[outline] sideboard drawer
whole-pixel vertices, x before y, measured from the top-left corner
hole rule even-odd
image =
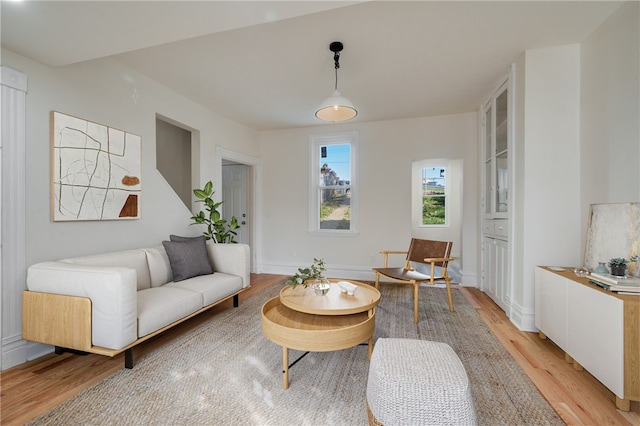
[[[508,220],[504,219],[498,219],[494,221],[494,232],[496,236],[508,237]]]
[[[492,235],[494,235],[494,221],[492,220],[484,220],[483,223],[483,234]]]

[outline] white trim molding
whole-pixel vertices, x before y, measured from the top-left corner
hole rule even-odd
[[[1,353],[0,368],[3,370],[27,361],[26,342],[21,339],[21,293],[26,287],[26,267],[25,263],[26,249],[25,164],[27,75],[2,65],[1,70],[0,136],[0,236],[1,244],[0,255],[1,259],[0,274],[2,282],[0,293],[0,328],[1,332],[0,349]]]

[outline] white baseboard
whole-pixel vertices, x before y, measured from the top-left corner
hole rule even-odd
[[[358,266],[340,266],[338,267],[327,265],[326,277],[340,278],[364,281],[371,281],[375,280],[375,275],[370,268],[365,268]],[[273,274],[292,275],[296,273],[298,268],[310,266],[308,265],[278,264],[274,263],[261,263],[257,265],[257,270],[261,273]]]
[[[12,340],[8,339],[3,340],[2,349],[1,370],[5,370],[24,363],[41,357],[54,351],[53,346],[39,343],[22,340],[20,336]]]
[[[464,270],[460,270],[461,278],[460,286],[461,285],[465,287],[470,287],[479,288],[479,277],[477,273],[472,273]]]
[[[365,281],[375,281],[375,274],[372,270],[373,266],[370,268],[359,266],[335,266],[327,265],[327,276],[331,277]],[[279,264],[280,263],[261,263],[257,265],[257,273],[292,275],[296,273],[298,268],[309,266],[307,265]],[[466,273],[461,271],[462,277],[460,285],[467,287],[478,287],[478,275]]]
[[[525,308],[520,305],[512,301],[511,302],[510,319],[513,324],[521,331],[530,332],[537,332],[538,330],[535,324],[535,310],[530,308]]]
[[[27,360],[27,354],[26,341],[22,340],[19,335],[18,337],[11,337],[2,340],[2,350],[1,367],[3,371],[7,369],[26,362]]]

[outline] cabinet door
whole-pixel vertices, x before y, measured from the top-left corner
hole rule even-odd
[[[508,270],[509,266],[508,255],[508,242],[484,236],[483,241],[483,291],[499,306],[506,312],[508,308],[508,303],[510,296]]]
[[[568,305],[569,301],[568,294],[568,280],[561,276],[542,268],[537,267],[535,271],[535,324],[537,328],[562,349],[567,352],[569,351],[568,342]]]
[[[587,286],[567,280],[569,301],[568,310],[568,353],[587,370],[620,398],[624,398],[624,361],[623,344],[624,340],[623,321],[623,301],[617,298]]]
[[[493,119],[494,101],[492,98],[485,107],[483,120],[484,132],[484,142],[482,151],[483,155],[483,175],[482,182],[483,180],[482,202],[484,213],[487,217],[491,216],[493,209],[492,189],[494,164],[493,159],[493,134],[494,136],[493,125],[494,121]]]
[[[509,279],[508,273],[509,269],[508,242],[500,239],[494,239],[495,251],[496,279],[496,293],[497,298],[496,302],[506,313],[508,308],[510,296]]]
[[[495,301],[497,298],[495,271],[495,250],[494,239],[485,236],[483,239],[483,279],[483,286],[482,290]]]
[[[509,79],[506,80],[483,107],[482,124],[483,128],[482,137],[482,187],[481,201],[484,215],[488,218],[507,218],[510,204],[508,191],[510,178],[509,156],[511,117]]]
[[[495,170],[494,173],[494,183],[493,187],[494,193],[494,212],[499,216],[506,217],[509,207],[508,191],[509,173],[509,162],[508,139],[509,130],[508,109],[508,84],[505,84],[496,98],[495,103],[495,142],[493,158]]]

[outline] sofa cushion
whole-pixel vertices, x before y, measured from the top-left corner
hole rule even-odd
[[[162,243],[167,253],[170,263],[174,282],[180,281],[197,276],[214,273],[209,260],[206,247],[206,242],[204,236],[199,237],[186,239],[182,241],[163,241]]]
[[[158,246],[144,249],[147,255],[147,258],[151,281],[151,287],[159,287],[173,280],[172,272],[170,262],[164,246],[160,245]]]
[[[201,293],[179,288],[164,287],[150,288],[137,292],[138,336],[140,338],[174,322],[194,312],[203,307],[203,299]]]
[[[201,293],[203,297],[203,306],[207,306],[235,293],[243,289],[243,282],[242,278],[238,276],[219,272],[215,272],[213,275],[199,276],[184,281],[169,283],[165,287],[183,288]]]
[[[137,291],[151,287],[151,280],[146,254],[144,250],[138,249],[133,250],[127,250],[101,254],[64,259],[60,262],[83,265],[94,266],[123,267],[134,269],[136,272],[136,281]]]

